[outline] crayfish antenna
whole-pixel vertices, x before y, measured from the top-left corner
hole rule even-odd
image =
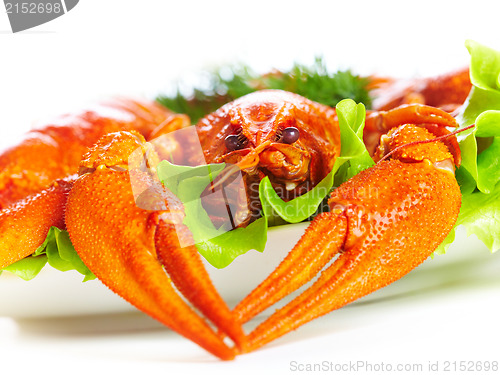
[[[367,149],[372,156],[375,151],[381,138],[390,130],[405,124],[412,124],[427,128],[430,131],[437,136],[443,135],[449,133],[447,127],[456,128],[458,124],[452,115],[438,108],[420,104],[405,104],[387,111],[368,111],[366,118],[363,137]],[[458,148],[458,144],[455,139],[454,147]],[[448,142],[453,142],[452,138],[449,138]]]

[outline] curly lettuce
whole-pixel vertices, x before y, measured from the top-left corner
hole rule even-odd
[[[230,264],[234,259],[252,249],[263,252],[267,239],[267,223],[266,218],[260,218],[244,228],[238,228],[230,230],[224,226],[216,228],[202,204],[201,197],[206,188],[225,168],[225,163],[204,165],[195,167],[174,165],[164,159],[157,167],[158,177],[163,184],[180,199],[184,206],[185,218],[183,222],[190,230],[195,244],[201,255],[213,266],[217,268],[223,268]]]
[[[34,254],[8,266],[1,270],[10,272],[27,281],[31,280],[37,276],[47,263],[52,267],[63,272],[75,270],[84,276],[83,281],[92,280],[96,278],[83,262],[75,250],[70,240],[68,232],[55,227],[51,227],[43,244],[36,250]]]
[[[474,234],[493,252],[500,248],[500,202],[498,198],[500,193],[500,52],[494,50],[471,40],[467,40],[466,46],[471,56],[470,74],[473,87],[457,118],[460,128],[475,124],[475,128],[463,132],[458,135],[459,144],[462,154],[462,165],[457,171],[457,179],[461,187],[462,195],[462,207],[455,227],[438,249],[436,253],[444,253],[455,238],[455,228],[459,225],[463,225],[466,229],[468,235]]]
[[[262,205],[264,214],[271,223],[277,222],[296,223],[303,221],[314,215],[324,200],[335,185],[343,183],[359,172],[370,167],[374,164],[363,142],[363,132],[366,112],[365,107],[362,103],[357,104],[352,100],[346,99],[337,104],[336,108],[341,135],[341,154],[336,160],[332,170],[321,182],[308,192],[288,202],[283,201],[274,190],[268,177],[262,180],[259,187],[259,195]]]

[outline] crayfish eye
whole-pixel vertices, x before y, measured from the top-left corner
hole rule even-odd
[[[286,127],[282,132],[281,138],[281,142],[288,144],[291,144],[295,142],[299,139],[300,134],[299,130],[295,127]]]
[[[240,141],[240,137],[237,135],[228,135],[225,139],[225,144],[226,148],[230,151],[233,151],[238,149],[241,148],[242,144]]]

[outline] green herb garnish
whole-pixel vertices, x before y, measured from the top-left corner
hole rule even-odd
[[[223,67],[212,72],[205,72],[203,79],[208,82],[205,88],[197,87],[193,88],[191,93],[185,95],[178,89],[175,95],[159,95],[156,100],[161,104],[175,112],[187,114],[193,122],[216,110],[227,103],[252,92],[263,89],[279,89],[296,93],[314,101],[333,107],[342,100],[349,98],[357,102],[362,102],[367,108],[371,108],[371,98],[369,94],[368,86],[370,79],[355,75],[349,71],[339,71],[335,73],[329,73],[322,58],[317,58],[312,66],[308,67],[300,64],[295,64],[290,71],[286,72],[275,71],[264,75],[258,75],[248,67],[243,65],[227,67]]]

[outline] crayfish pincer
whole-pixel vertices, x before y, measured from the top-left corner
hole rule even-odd
[[[454,165],[459,161],[452,156],[461,153],[458,149],[451,152],[442,141],[417,143],[436,138],[425,126],[406,124],[392,129],[382,141],[375,155],[377,164],[353,177],[334,191],[329,200],[330,212],[321,214],[314,219],[300,240],[274,272],[253,291],[233,311],[242,324],[312,279],[320,270],[324,269],[317,281],[300,295],[272,315],[248,335],[245,350],[250,352],[316,318],[341,307],[402,277],[424,261],[445,238],[456,222],[461,203],[461,192],[454,175]]]
[[[178,294],[176,290],[227,336],[237,343],[243,339],[243,331],[233,318],[231,312],[212,284],[195,246],[180,247],[180,238],[191,236],[189,230],[183,225],[184,209],[182,204],[172,193],[146,174],[139,177],[163,207],[156,211],[143,209],[137,206],[131,188],[129,158],[132,152],[145,146],[146,141],[138,132],[127,132],[111,133],[101,138],[82,159],[80,166],[80,174],[69,194],[66,210],[66,225],[73,245],[84,262],[101,281],[113,291],[138,308],[222,359],[232,359],[235,355],[235,349],[227,346],[220,335]]]

